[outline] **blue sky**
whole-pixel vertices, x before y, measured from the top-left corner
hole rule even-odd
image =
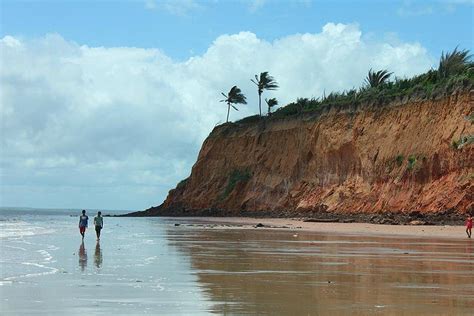
[[[328,1],[305,1],[265,0],[197,1],[185,0],[163,1],[10,1],[3,0],[2,5],[2,16],[1,35],[15,35],[29,37],[37,37],[49,33],[58,33],[65,38],[84,45],[115,47],[119,46],[152,48],[157,47],[173,58],[180,60],[188,58],[195,54],[202,54],[219,35],[249,31],[254,33],[261,38],[270,41],[290,34],[318,32],[327,22],[348,23],[358,23],[365,34],[372,37],[396,36],[405,41],[417,41],[424,45],[433,55],[438,56],[444,50],[450,50],[458,45],[463,48],[471,49],[473,45],[473,2],[469,0],[411,1],[344,1],[340,0]]]
[[[229,114],[232,121],[258,112],[257,90],[250,80],[258,72],[269,71],[279,83],[280,89],[265,93],[263,97],[276,97],[282,106],[301,97],[319,97],[325,92],[343,90],[361,86],[369,68],[387,69],[399,77],[409,77],[436,67],[441,53],[458,47],[473,50],[473,2],[465,0],[415,1],[263,1],[183,0],[167,1],[2,1],[0,5],[0,117],[1,121],[0,152],[0,206],[140,210],[162,202],[171,188],[189,175],[202,143],[214,126],[225,122],[226,108],[219,100],[235,84],[246,94],[248,104]]]

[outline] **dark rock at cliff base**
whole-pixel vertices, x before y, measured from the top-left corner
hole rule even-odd
[[[343,219],[339,222],[346,223],[354,223],[355,221],[355,219],[345,218],[347,219]]]
[[[417,211],[413,211],[409,213],[409,216],[412,218],[418,218],[422,217],[422,216],[421,212]]]
[[[118,216],[141,217],[153,216],[172,217],[242,217],[265,218],[297,218],[307,222],[340,222],[344,223],[361,222],[377,224],[396,225],[409,225],[413,221],[419,221],[424,223],[424,225],[460,225],[464,224],[465,216],[454,210],[444,210],[443,212],[426,214],[419,212],[413,212],[405,213],[386,211],[385,213],[379,212],[375,214],[371,213],[343,213],[323,211],[299,211],[291,212],[286,210],[278,211],[273,210],[265,211],[239,210],[241,211],[219,209],[215,208],[197,209],[186,209],[183,207],[165,208],[161,205],[141,212],[135,212]]]

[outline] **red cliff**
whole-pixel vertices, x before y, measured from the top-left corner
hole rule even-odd
[[[216,127],[205,141],[189,178],[170,191],[162,206],[149,210],[148,214],[185,215],[213,215],[270,214],[274,216],[313,216],[319,213],[348,215],[386,212],[393,214],[419,213],[423,214],[448,213],[463,214],[474,209],[474,149],[472,145],[474,130],[472,115],[474,108],[474,90],[457,92],[438,100],[413,101],[385,106],[367,106],[357,109],[331,109],[321,113],[283,119],[265,119],[252,123],[229,123]]]

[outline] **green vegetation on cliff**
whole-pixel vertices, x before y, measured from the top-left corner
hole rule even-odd
[[[315,112],[330,108],[336,108],[355,107],[366,104],[377,106],[383,106],[394,102],[405,103],[411,100],[437,99],[450,94],[457,89],[469,89],[474,86],[474,64],[468,50],[460,50],[456,49],[450,53],[443,53],[440,59],[438,69],[431,69],[425,73],[409,78],[396,78],[389,82],[390,73],[386,70],[374,71],[370,70],[366,79],[366,84],[358,89],[352,89],[341,92],[333,92],[320,98],[299,98],[293,102],[276,110],[268,119],[275,119],[307,113]],[[251,123],[259,120],[259,116],[250,116],[237,121],[237,123]]]
[[[230,173],[227,184],[221,196],[222,200],[228,197],[230,193],[234,190],[235,186],[240,182],[247,182],[251,177],[251,173],[248,169],[242,170],[235,169]]]

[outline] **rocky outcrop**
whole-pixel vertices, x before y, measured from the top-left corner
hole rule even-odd
[[[474,91],[459,91],[440,100],[422,100],[384,106],[371,105],[358,108],[335,109],[278,120],[265,119],[252,123],[229,123],[216,127],[205,141],[189,178],[181,182],[168,196],[160,207],[152,208],[142,215],[225,215],[316,216],[344,216],[354,214],[412,214],[425,215],[442,214],[461,215],[474,209],[474,149],[470,142],[474,133],[474,126],[468,117],[474,112]]]

